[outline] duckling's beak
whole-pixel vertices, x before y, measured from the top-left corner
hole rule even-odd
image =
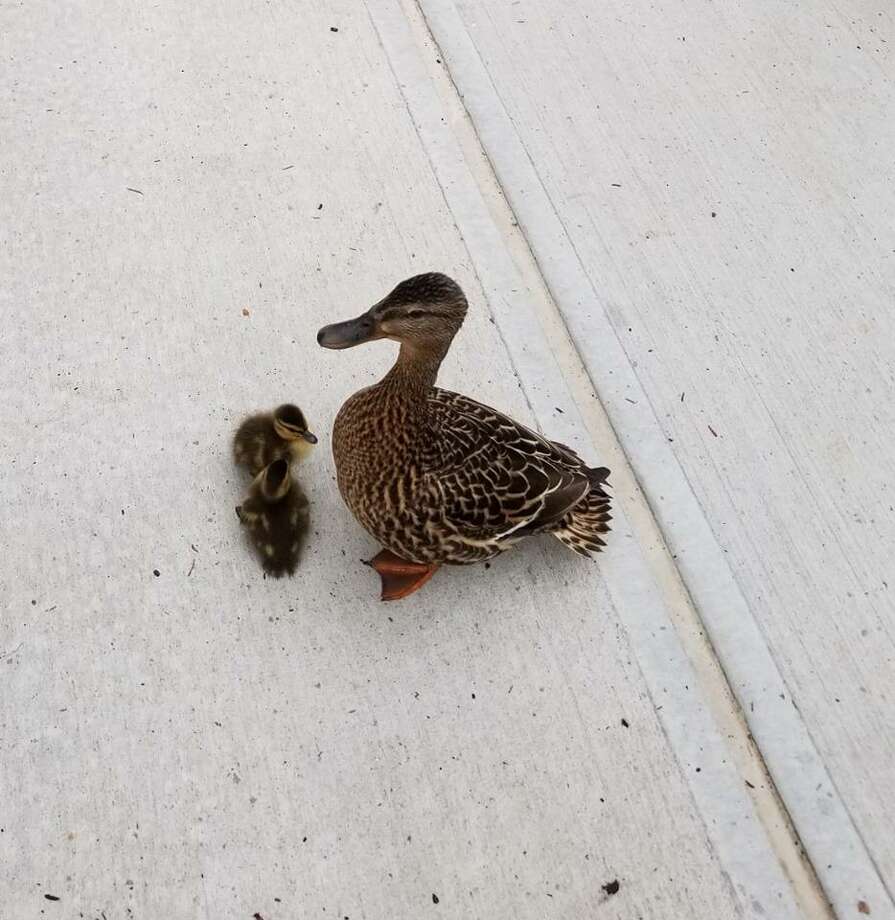
[[[382,337],[379,332],[377,322],[371,314],[367,312],[354,319],[325,326],[317,333],[317,342],[323,347],[331,349],[343,349],[353,347]]]
[[[309,431],[305,431],[301,433],[300,437],[308,443],[314,445],[312,444],[317,444],[318,440],[317,436]]]

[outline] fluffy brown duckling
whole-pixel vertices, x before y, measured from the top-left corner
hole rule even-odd
[[[307,422],[301,409],[292,404],[283,404],[272,412],[251,415],[241,423],[234,436],[233,451],[235,463],[246,468],[254,477],[275,460],[300,461],[308,455],[317,441],[317,437],[309,431]]]
[[[236,513],[255,547],[265,572],[275,578],[294,573],[309,526],[308,501],[301,489],[292,479],[287,460],[280,457],[268,465],[255,477],[241,505],[236,507]]]

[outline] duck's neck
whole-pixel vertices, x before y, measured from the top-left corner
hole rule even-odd
[[[434,387],[439,369],[450,343],[430,345],[423,347],[402,343],[397,360],[383,380],[382,385],[414,397],[423,394]]]

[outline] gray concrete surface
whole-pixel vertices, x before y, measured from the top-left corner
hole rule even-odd
[[[384,0],[367,4],[125,5],[7,7],[3,12],[0,94],[2,313],[0,496],[6,512],[0,534],[0,918],[11,918],[418,918],[710,918],[826,916],[828,911],[778,802],[625,456],[579,362],[416,7]],[[358,562],[375,548],[338,501],[326,434],[343,398],[381,373],[392,357],[387,343],[336,355],[315,348],[316,328],[365,307],[400,278],[426,268],[447,270],[465,285],[474,307],[444,369],[443,382],[514,413],[613,467],[619,506],[613,543],[599,564],[588,566],[551,541],[533,542],[490,566],[442,572],[412,601],[384,607],[373,574]],[[322,442],[301,476],[313,502],[314,538],[294,580],[266,581],[241,538],[233,509],[244,483],[230,464],[230,434],[242,413],[289,398],[301,402]]]
[[[895,915],[891,783],[895,776],[895,730],[889,696],[895,674],[890,567],[895,536],[890,513],[895,354],[891,157],[895,125],[888,111],[895,74],[891,10],[861,3],[815,5],[784,10],[772,3],[610,3],[599,13],[587,4],[489,4],[423,0],[422,7],[486,151],[596,389],[633,464],[751,729],[829,898],[843,917],[853,915],[861,902]]]

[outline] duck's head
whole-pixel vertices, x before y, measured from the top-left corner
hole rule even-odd
[[[388,338],[417,349],[434,349],[445,350],[463,323],[467,310],[467,301],[460,286],[450,278],[440,273],[428,273],[415,276],[400,283],[385,297],[357,318],[323,327],[318,333],[317,340],[321,346],[333,349],[343,349],[378,339]]]
[[[293,404],[285,404],[280,406],[274,411],[273,418],[274,429],[279,437],[286,441],[302,441],[310,445],[317,444],[317,437],[309,431],[307,422],[301,409]]]
[[[247,524],[254,522],[263,511],[265,506],[278,503],[284,499],[289,492],[292,483],[289,473],[289,465],[287,461],[281,458],[272,462],[259,473],[250,485],[248,492],[242,504],[236,507],[236,513],[242,523]]]

